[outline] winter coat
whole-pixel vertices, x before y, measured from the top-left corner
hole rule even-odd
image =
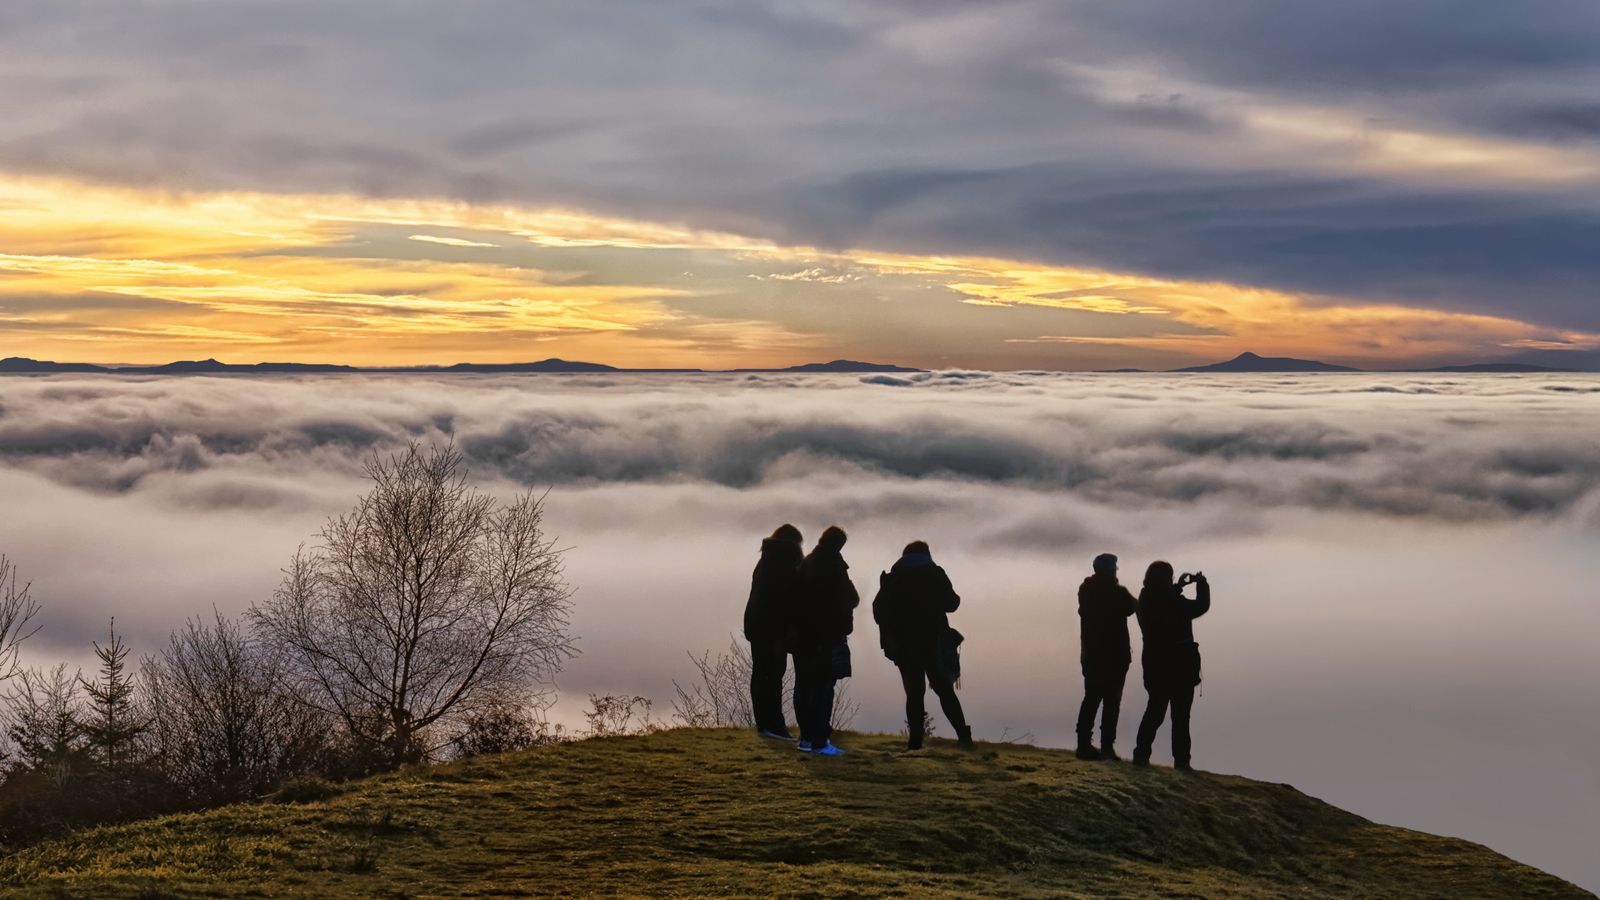
[[[743,628],[745,637],[752,642],[767,641],[783,637],[789,632],[798,582],[798,568],[803,558],[802,546],[797,542],[768,537],[762,541],[761,556],[752,574],[750,594],[744,611]]]
[[[1096,573],[1084,579],[1078,590],[1078,613],[1080,617],[1080,660],[1085,672],[1112,669],[1126,670],[1131,662],[1131,644],[1127,619],[1137,610],[1136,598],[1111,574]]]
[[[819,545],[801,562],[798,573],[798,589],[795,596],[792,633],[796,648],[815,648],[839,643],[853,631],[853,610],[859,605],[859,596],[848,574],[848,565],[837,550]]]
[[[1208,582],[1195,582],[1197,597],[1193,600],[1186,599],[1176,585],[1148,586],[1141,591],[1137,606],[1137,615],[1143,638],[1142,664],[1146,690],[1164,690],[1196,685],[1200,682],[1201,663],[1198,646],[1193,640],[1192,620],[1206,614],[1210,607],[1210,594]]]
[[[939,639],[949,628],[947,614],[959,608],[960,599],[946,573],[926,554],[913,553],[902,556],[889,571],[880,575],[880,588],[872,604],[873,616],[880,629],[880,645],[888,658],[898,664],[932,666],[937,652]]]

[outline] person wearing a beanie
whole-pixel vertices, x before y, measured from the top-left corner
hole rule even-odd
[[[751,667],[750,695],[756,730],[765,737],[794,741],[785,722],[782,700],[783,681],[788,661],[788,638],[798,584],[798,569],[803,557],[802,535],[793,525],[784,524],[762,541],[760,556],[752,575],[750,594],[744,611],[743,630],[750,647]]]
[[[938,663],[940,642],[950,630],[947,614],[957,609],[961,601],[945,571],[933,562],[929,546],[921,540],[909,543],[890,571],[880,574],[880,588],[872,606],[874,618],[880,628],[880,643],[886,655],[899,669],[906,698],[907,750],[919,750],[924,742],[925,698],[927,687],[931,686],[963,749],[973,747],[971,733],[951,678]]]
[[[836,755],[843,752],[831,743],[831,719],[836,678],[835,659],[840,652],[848,653],[846,639],[853,629],[853,611],[859,603],[859,596],[848,574],[848,566],[840,552],[847,539],[846,533],[836,526],[830,526],[822,535],[816,547],[801,563],[799,589],[794,610],[791,649],[795,665],[794,705],[801,732],[799,748],[821,755]]]
[[[1078,613],[1080,617],[1080,659],[1084,683],[1084,695],[1077,722],[1077,758],[1082,760],[1119,759],[1114,749],[1122,695],[1131,659],[1131,646],[1127,620],[1136,610],[1135,597],[1117,580],[1117,557],[1106,552],[1093,559],[1093,574],[1084,579],[1078,590]],[[1097,751],[1092,740],[1096,714],[1102,707],[1100,747]]]

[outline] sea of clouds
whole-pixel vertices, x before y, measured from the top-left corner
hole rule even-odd
[[[577,726],[589,693],[644,694],[669,718],[673,683],[695,675],[686,653],[724,650],[736,635],[760,538],[787,520],[813,540],[830,523],[852,533],[844,554],[866,599],[907,540],[927,539],[965,601],[952,620],[966,635],[962,697],[978,736],[1069,746],[1078,700],[1076,588],[1097,552],[1117,552],[1130,585],[1156,557],[1211,578],[1215,609],[1195,625],[1207,673],[1194,713],[1197,766],[1285,783],[1378,821],[1469,838],[1589,887],[1600,887],[1600,769],[1599,556],[1600,522],[1600,376],[1313,375],[1227,376],[939,372],[886,375],[331,376],[310,378],[53,376],[0,378],[0,549],[17,563],[45,609],[28,661],[85,664],[112,617],[138,653],[154,652],[187,616],[241,612],[270,594],[291,554],[364,491],[362,458],[417,442],[455,441],[478,487],[504,497],[546,489],[548,525],[566,551],[580,654],[560,676],[556,718]],[[898,681],[864,607],[857,615],[854,727],[895,732],[904,725]],[[1135,669],[1124,701],[1121,749],[1127,753],[1144,699]]]

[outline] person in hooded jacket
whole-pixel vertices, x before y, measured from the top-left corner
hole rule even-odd
[[[1142,664],[1148,701],[1137,735],[1133,759],[1134,765],[1148,765],[1156,733],[1163,722],[1169,705],[1172,713],[1172,747],[1175,769],[1191,772],[1190,714],[1195,690],[1201,679],[1201,663],[1198,645],[1193,639],[1192,622],[1210,609],[1209,585],[1203,573],[1185,574],[1174,584],[1172,566],[1164,561],[1155,561],[1148,567],[1137,606],[1137,616],[1143,638]],[[1183,588],[1190,583],[1196,584],[1196,598],[1191,600],[1183,596]]]
[[[873,602],[873,616],[880,628],[880,644],[886,655],[899,669],[906,698],[906,719],[909,736],[907,750],[921,749],[924,738],[926,688],[931,685],[963,748],[972,748],[971,732],[952,682],[937,663],[940,640],[950,628],[946,614],[957,610],[961,601],[945,571],[933,562],[928,544],[920,540],[906,544],[901,557],[880,579],[880,588]]]
[[[795,665],[794,707],[801,731],[799,749],[821,755],[836,755],[844,752],[831,743],[831,719],[836,678],[834,661],[842,652],[847,661],[846,639],[853,629],[853,610],[859,605],[859,596],[848,574],[848,566],[840,554],[848,535],[836,526],[830,526],[822,535],[816,547],[799,566],[799,585],[793,609],[791,647]]]
[[[794,740],[785,722],[782,701],[783,678],[787,668],[789,628],[798,582],[798,569],[803,557],[802,534],[793,525],[784,524],[762,541],[761,555],[752,574],[751,588],[743,619],[744,633],[750,645],[751,667],[751,706],[757,731],[763,736],[785,740]]]
[[[1117,580],[1117,557],[1106,552],[1093,559],[1093,573],[1083,581],[1078,590],[1078,613],[1080,617],[1080,659],[1085,688],[1077,723],[1077,758],[1082,760],[1119,759],[1114,749],[1122,695],[1128,670],[1131,664],[1131,647],[1127,620],[1136,610],[1136,598]],[[1093,731],[1096,714],[1103,705],[1100,748],[1093,747]]]

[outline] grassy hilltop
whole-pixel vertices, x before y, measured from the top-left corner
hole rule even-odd
[[[376,898],[480,897],[1071,898],[1594,898],[1592,894],[1469,842],[1374,824],[1283,786],[1227,776],[1077,761],[1066,751],[987,743],[968,754],[939,739],[915,754],[889,736],[844,736],[845,757],[816,759],[744,731],[678,729],[645,736],[596,739],[375,777],[323,801],[295,804],[256,803],[89,832],[0,859],[0,893],[25,898],[351,897]]]

